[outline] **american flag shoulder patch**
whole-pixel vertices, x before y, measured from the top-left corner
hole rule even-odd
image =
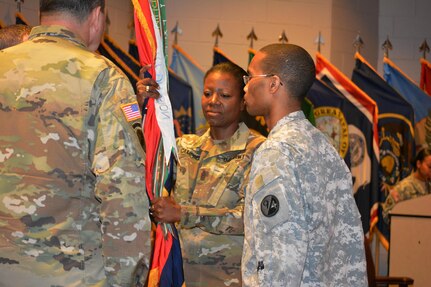
[[[125,116],[127,121],[129,122],[133,121],[142,117],[140,111],[138,103],[135,100],[135,102],[124,104],[120,106]]]

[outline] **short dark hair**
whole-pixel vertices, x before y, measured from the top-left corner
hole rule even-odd
[[[415,172],[417,170],[416,163],[417,165],[417,161],[423,162],[426,157],[431,155],[431,149],[427,148],[424,148],[419,151],[418,151],[414,160],[413,167],[413,168]]]
[[[208,75],[209,75],[215,72],[227,73],[233,76],[238,84],[238,86],[240,89],[240,94],[241,98],[243,98],[245,93],[244,88],[245,84],[244,83],[243,76],[247,74],[245,70],[239,66],[231,62],[224,62],[215,65],[210,68],[206,73],[204,77],[204,82]]]
[[[105,0],[40,0],[40,15],[43,16],[52,13],[66,13],[71,15],[80,21],[84,21],[90,14],[94,9],[100,6],[103,12],[105,8]]]
[[[292,97],[295,97],[302,101],[311,87],[315,79],[315,67],[313,59],[306,50],[299,46],[291,44],[270,44],[259,50],[265,55],[261,63],[262,72],[265,74],[274,74],[280,77],[281,82],[285,84]]]
[[[21,24],[16,24],[14,25],[10,25],[0,29],[0,50],[3,49],[16,45],[22,42],[23,41],[23,37],[30,34],[32,28],[29,26]]]

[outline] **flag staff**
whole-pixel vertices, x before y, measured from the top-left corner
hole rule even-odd
[[[257,36],[254,31],[254,30],[253,26],[252,29],[250,33],[248,34],[247,39],[248,40],[250,40],[250,48],[253,48],[253,41],[257,41],[258,40]]]
[[[178,34],[181,35],[182,33],[182,31],[180,27],[179,28],[179,24],[177,20],[175,27],[174,25],[174,27],[171,31],[172,34],[174,34],[174,45],[177,45],[178,43]]]
[[[320,54],[321,50],[321,45],[324,45],[325,42],[323,36],[321,35],[321,31],[319,31],[318,35],[314,42],[316,45],[317,43],[317,50]]]
[[[17,5],[17,9],[20,14],[21,12],[21,6],[24,2],[24,0],[15,0],[15,1]]]
[[[359,33],[358,33],[353,43],[353,45],[355,48],[357,53],[360,53],[361,48],[364,46],[364,43]]]
[[[280,35],[278,39],[280,43],[281,42],[283,44],[284,44],[288,43],[288,39],[286,35],[284,29],[281,35]]]
[[[219,27],[219,24],[217,24],[217,28],[212,32],[212,36],[215,37],[215,42],[214,47],[218,47],[218,43],[219,37],[222,38],[223,36],[223,35]]]
[[[382,45],[382,49],[384,50],[384,56],[388,58],[389,58],[389,50],[392,50],[392,43],[390,41],[388,35],[387,38]]]
[[[424,40],[420,47],[419,46],[419,51],[422,52],[423,52],[423,58],[426,59],[426,54],[430,52],[430,48],[427,43],[426,39],[424,39]]]

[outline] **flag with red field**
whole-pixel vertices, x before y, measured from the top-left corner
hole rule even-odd
[[[169,196],[173,183],[172,179],[174,166],[174,159],[176,155],[175,139],[171,104],[168,95],[168,75],[166,61],[166,29],[164,5],[164,0],[132,0],[134,7],[134,13],[136,40],[141,65],[151,64],[150,75],[155,78],[159,86],[160,97],[156,100],[150,98],[145,101],[143,112],[143,126],[146,151],[146,190],[151,201],[154,197]],[[148,286],[170,286],[174,287],[185,286],[182,265],[182,259],[178,236],[174,224],[157,224],[154,241],[154,248],[148,282]]]
[[[420,61],[421,65],[421,71],[420,84],[420,88],[425,91],[428,95],[431,95],[431,63],[425,59],[422,58]]]

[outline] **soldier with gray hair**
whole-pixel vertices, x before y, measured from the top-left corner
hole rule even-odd
[[[1,124],[0,145],[0,286],[131,286],[136,281],[146,281],[150,254],[150,233],[149,204],[145,189],[144,153],[133,127],[141,117],[132,86],[126,76],[110,61],[94,52],[100,43],[105,23],[105,0],[40,0],[41,25],[33,28],[28,41],[0,52],[0,120]],[[133,273],[139,264],[141,278],[136,278]]]
[[[250,173],[250,181],[246,190],[244,215],[245,238],[242,262],[243,286],[367,286],[366,262],[363,242],[364,237],[359,214],[353,195],[352,176],[344,162],[322,133],[310,124],[301,110],[301,103],[315,79],[315,69],[313,61],[309,54],[301,47],[289,44],[273,44],[264,47],[256,54],[249,66],[249,75],[245,76],[245,101],[247,110],[251,115],[264,117],[270,131],[267,140],[256,150]]]

